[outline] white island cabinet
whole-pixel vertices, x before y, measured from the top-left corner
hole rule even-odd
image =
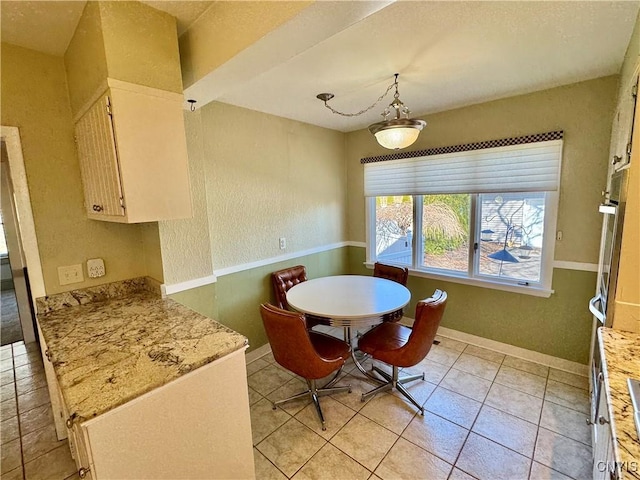
[[[237,414],[248,398],[243,349],[239,350],[108,412],[86,421],[70,419],[72,452],[81,478],[104,479],[226,479],[254,478],[252,451],[247,451],[246,445],[251,443],[249,417]]]
[[[203,316],[169,299],[163,299],[145,292],[133,292],[121,297],[100,299],[102,292],[69,292],[59,302],[48,297],[49,303],[63,305],[43,308],[39,303],[38,323],[48,383],[59,437],[67,436],[80,478],[103,479],[250,479],[255,477],[245,362],[246,338],[211,319]]]

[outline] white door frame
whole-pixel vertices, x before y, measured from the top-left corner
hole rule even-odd
[[[28,272],[32,299],[35,308],[36,303],[35,299],[42,297],[46,294],[32,210],[19,132],[18,127],[0,126],[0,137],[5,141],[8,157],[10,174],[15,196],[15,204],[19,219],[20,236],[22,243],[23,251]],[[28,321],[28,325],[22,324],[23,334],[25,343],[36,341],[32,323]]]

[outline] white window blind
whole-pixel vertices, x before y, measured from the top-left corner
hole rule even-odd
[[[419,195],[426,194],[516,192],[556,191],[559,185],[562,150],[562,139],[538,142],[410,158],[369,163],[365,163],[364,170],[365,196]]]

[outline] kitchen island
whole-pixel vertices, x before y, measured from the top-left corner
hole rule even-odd
[[[634,412],[627,384],[627,378],[640,379],[640,334],[632,333],[603,327],[598,330],[599,342],[602,358],[602,369],[606,395],[606,400],[612,437],[613,455],[609,457],[615,462],[611,465],[596,465],[600,459],[596,458],[595,469],[606,468],[620,479],[640,479],[640,443],[634,421]]]
[[[211,319],[197,313],[170,299],[162,298],[152,281],[140,278],[37,299],[38,324],[45,361],[45,368],[59,438],[67,436],[81,476],[89,478],[252,478],[254,474],[245,359],[246,338]]]

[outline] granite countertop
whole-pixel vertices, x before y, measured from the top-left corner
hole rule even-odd
[[[247,345],[246,337],[170,299],[162,298],[157,294],[144,289],[126,289],[105,295],[80,290],[38,300],[38,322],[46,343],[61,391],[69,413],[83,421],[99,415],[196,369],[242,348]]]
[[[599,328],[599,340],[600,348],[603,353],[603,370],[612,431],[614,436],[615,459],[619,466],[624,479],[631,478],[640,479],[640,443],[634,421],[634,413],[627,385],[627,377],[640,379],[640,334],[631,333],[607,328]]]

